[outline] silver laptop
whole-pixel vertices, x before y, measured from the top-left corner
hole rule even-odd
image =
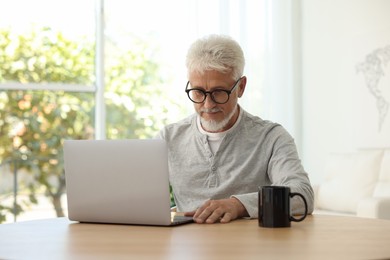
[[[164,140],[154,139],[147,139],[143,140],[66,140],[64,144],[64,161],[68,210],[68,216],[70,220],[82,222],[151,225],[159,225],[166,226],[182,224],[191,222],[192,218],[179,216],[173,217],[170,208],[170,200],[168,166],[167,145]]]

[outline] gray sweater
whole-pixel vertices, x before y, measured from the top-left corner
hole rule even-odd
[[[169,152],[169,160],[170,182],[173,189],[176,206],[178,211],[193,211],[209,199],[221,199],[233,197],[239,199],[246,209],[251,218],[258,218],[258,190],[260,186],[269,185],[278,185],[289,186],[292,192],[298,192],[305,196],[310,214],[313,210],[314,198],[312,188],[307,174],[301,164],[293,138],[288,133],[281,125],[263,120],[242,110],[241,118],[238,125],[224,137],[215,155],[211,151],[206,136],[197,130],[196,119],[196,113],[176,123],[167,126],[159,132],[159,137],[167,141]],[[296,196],[292,201],[291,207],[294,214],[300,214],[304,212],[304,205],[300,198]]]

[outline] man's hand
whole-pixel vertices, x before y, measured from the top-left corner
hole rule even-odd
[[[209,200],[206,202],[199,208],[195,211],[185,213],[185,216],[193,216],[195,223],[206,223],[211,224],[219,221],[222,223],[227,223],[235,219],[242,217],[249,216],[245,208],[239,200],[235,198],[228,198],[230,199],[214,200]]]

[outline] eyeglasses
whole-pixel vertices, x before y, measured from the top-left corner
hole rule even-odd
[[[242,77],[238,79],[230,90],[220,89],[216,89],[212,91],[206,91],[200,88],[189,88],[191,85],[189,81],[187,82],[185,91],[187,94],[190,100],[195,103],[202,103],[206,100],[207,94],[209,94],[213,102],[217,103],[218,104],[224,104],[228,102],[230,95],[235,89]]]

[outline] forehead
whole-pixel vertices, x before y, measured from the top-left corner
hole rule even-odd
[[[189,75],[189,80],[193,86],[201,86],[211,88],[211,87],[222,86],[228,86],[232,83],[233,79],[231,74],[230,72],[226,73],[219,72],[219,71],[212,70],[208,70],[203,73],[197,72],[190,72]]]

